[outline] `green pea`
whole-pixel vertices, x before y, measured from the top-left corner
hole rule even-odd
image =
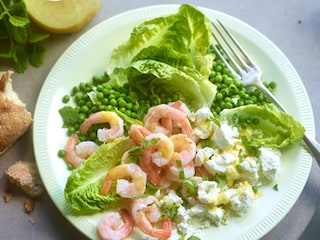
[[[125,107],[127,105],[126,101],[122,98],[120,98],[119,97],[118,102],[119,107]]]
[[[113,110],[113,106],[109,105],[107,105],[105,110],[108,111],[112,111]]]
[[[226,102],[225,104],[225,108],[230,109],[233,107],[233,106],[232,102]]]
[[[139,109],[139,105],[135,104],[134,106],[133,104],[132,110],[133,112],[137,112]]]
[[[68,95],[64,95],[62,99],[63,104],[64,103],[68,103],[70,100],[70,96]]]
[[[113,98],[113,99],[110,100],[109,103],[112,107],[113,105],[113,107],[118,105],[118,104],[117,100]]]
[[[130,110],[133,109],[133,103],[132,102],[128,102],[127,104],[126,102],[126,108]]]
[[[87,105],[83,105],[83,107],[82,105],[80,111],[83,113],[88,113],[89,111],[89,109]]]
[[[60,158],[64,158],[64,157],[66,153],[64,149],[60,149],[58,152],[58,157]]]
[[[223,78],[221,74],[217,74],[217,76],[215,78],[215,82],[220,83],[223,81]]]
[[[103,99],[104,98],[104,94],[101,92],[97,92],[96,94],[96,98],[99,100]]]
[[[223,98],[223,94],[220,92],[218,92],[215,97],[217,101],[218,100],[222,100]]]
[[[276,82],[272,81],[270,83],[269,81],[268,88],[269,86],[272,90],[276,88],[277,84]]]

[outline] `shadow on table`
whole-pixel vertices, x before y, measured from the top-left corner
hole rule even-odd
[[[299,239],[300,240],[318,240],[319,238],[320,217],[320,203],[319,201],[317,208],[317,209],[312,218],[308,226]]]

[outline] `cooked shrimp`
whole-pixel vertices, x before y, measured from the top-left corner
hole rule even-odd
[[[157,140],[153,145],[149,145],[144,147],[142,153],[142,157],[140,162],[140,166],[147,174],[149,181],[156,185],[161,185],[161,178],[160,174],[162,170],[161,168],[169,163],[172,157],[173,151],[174,150],[172,142],[167,136],[162,133],[153,133],[146,136],[145,140],[150,142],[151,144],[153,140]]]
[[[77,155],[82,158],[86,159],[93,153],[97,150],[99,146],[94,142],[90,141],[83,141],[76,145],[75,150]]]
[[[170,106],[175,108],[183,112],[188,115],[189,113],[190,115],[190,111],[186,104],[184,103],[180,100],[173,102],[169,104]]]
[[[134,141],[137,145],[141,145],[142,142],[144,138],[150,134],[152,133],[146,128],[142,126],[136,124],[132,124],[129,131],[128,132],[129,137],[134,140]]]
[[[106,128],[98,129],[97,134],[99,141],[106,142],[110,141],[120,136],[124,133],[124,126],[123,121],[115,112],[109,111],[101,111],[93,114],[82,123],[80,127],[80,133],[85,134],[93,124],[104,123],[109,123],[110,127],[111,128]]]
[[[106,214],[102,217],[98,223],[97,228],[99,234],[102,240],[120,240],[124,239],[130,235],[132,233],[133,229],[133,220],[130,214],[127,210],[123,209],[122,211],[121,209],[121,215],[117,212],[111,212]]]
[[[163,133],[167,135],[171,132],[167,129],[160,123],[164,119],[169,119],[173,121],[173,124],[180,126],[182,132],[188,136],[188,137],[192,137],[192,128],[186,114],[183,112],[175,108],[165,104],[161,104],[150,108],[148,112],[144,118],[144,123],[146,128],[150,130],[152,132],[159,132]]]
[[[180,132],[181,127],[178,122],[171,120],[173,119],[167,118],[162,118],[161,120],[161,124],[164,128],[168,130],[168,134],[169,136]],[[175,102],[169,103],[169,107],[170,106],[179,110],[187,115],[190,114],[190,111],[187,106],[180,100]]]
[[[158,199],[153,196],[149,196],[146,198],[133,200],[131,207],[131,211],[133,219],[136,225],[141,231],[150,236],[165,239],[169,238],[171,236],[172,228],[172,221],[168,218],[162,219],[161,217],[162,215],[158,207],[159,203]],[[162,220],[162,227],[157,229],[154,225],[161,223]]]
[[[174,146],[171,140],[165,135],[161,133],[154,133],[149,135],[144,139],[147,141],[157,140],[157,142],[148,148],[149,148],[151,152],[152,162],[156,164],[157,166],[161,167],[167,165],[170,160],[174,151]]]
[[[180,182],[182,180],[181,178],[182,170],[183,172],[184,178],[189,178],[194,176],[195,172],[194,162],[192,161],[185,165],[182,165],[180,168],[176,162],[175,160],[172,164],[171,162],[170,165],[166,166],[165,170],[166,176],[169,180],[176,182]]]
[[[147,173],[148,180],[152,183],[156,185],[160,185],[161,183],[161,177],[160,175],[161,171],[161,167],[159,167],[154,163],[152,161],[152,149],[150,148],[144,148],[142,152],[142,158],[141,156],[140,166],[143,170],[143,171]]]
[[[88,141],[77,144],[78,140],[78,136],[75,134],[71,136],[70,136],[67,142],[65,150],[65,157],[64,157],[67,162],[71,164],[75,167],[77,167],[87,158],[94,152],[97,150],[98,146],[94,142]]]
[[[176,134],[171,136],[170,135],[170,140],[171,140],[174,146],[174,151],[175,153],[172,160],[180,160],[183,166],[187,164],[195,158],[196,154],[196,145],[193,141],[193,140],[189,138],[185,135],[181,134]]]
[[[113,180],[117,180],[116,189],[117,194],[124,198],[130,198],[142,196],[144,194],[146,187],[146,182],[147,178],[146,174],[137,164],[133,163],[126,164],[122,164],[115,167],[110,170],[107,174],[104,180],[101,190],[101,194],[106,195],[109,191]],[[126,179],[130,178],[131,182]]]

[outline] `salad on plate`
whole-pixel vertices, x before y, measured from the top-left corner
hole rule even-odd
[[[128,40],[114,49],[102,75],[93,76],[91,81],[79,83],[61,100],[66,104],[59,111],[68,136],[65,147],[57,153],[68,165],[70,172],[64,191],[64,197],[73,214],[80,215],[103,213],[97,224],[97,231],[101,239],[150,238],[167,239],[175,235],[177,239],[199,239],[199,233],[204,229],[229,223],[230,219],[244,215],[254,204],[256,199],[264,196],[259,187],[267,185],[277,190],[277,178],[281,171],[281,159],[282,149],[301,140],[306,129],[291,116],[278,110],[258,89],[245,88],[243,84],[235,78],[215,53],[212,46],[213,42],[210,20],[198,9],[192,5],[182,4],[177,13],[144,21],[133,29]],[[271,89],[275,89],[275,82],[264,83]]]

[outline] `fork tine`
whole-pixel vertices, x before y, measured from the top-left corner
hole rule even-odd
[[[238,53],[237,55],[236,53],[232,47],[227,40],[226,42],[233,52],[238,59],[242,64],[243,62],[244,66],[247,66],[248,63],[250,66],[254,66],[255,65],[252,60],[249,56],[248,54],[236,39],[230,32],[221,22],[221,21],[217,19],[217,21],[221,27],[228,36],[232,41],[237,48],[245,59],[246,59],[246,62],[243,61],[243,58],[240,57]]]
[[[214,44],[212,44],[216,52],[230,70],[237,78],[241,79],[241,73],[242,69],[241,68],[235,60],[231,57],[231,52],[230,54],[229,50],[224,47],[225,44],[222,44],[222,43],[214,33],[213,36],[214,38],[218,44],[222,49],[224,53],[228,56],[230,61],[231,61],[234,66],[234,67],[228,62],[221,52],[221,50],[217,48],[218,47]],[[212,25],[216,30],[223,41],[226,42],[222,34],[215,24],[212,21]]]

